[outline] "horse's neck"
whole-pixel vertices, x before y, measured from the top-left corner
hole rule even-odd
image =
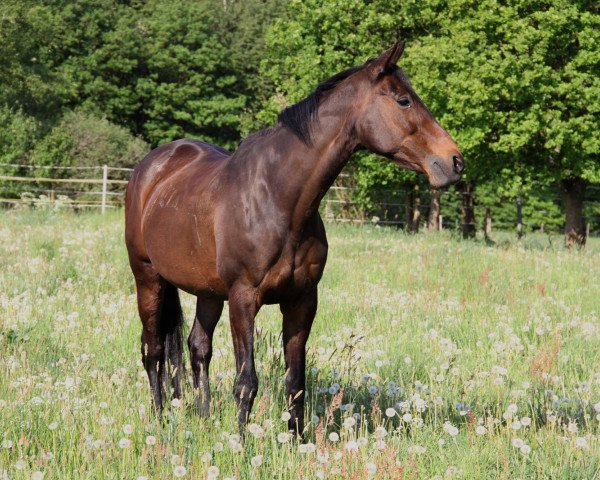
[[[337,116],[328,116],[320,121],[316,120],[313,125],[313,138],[310,146],[303,143],[289,130],[282,128],[279,134],[281,137],[278,143],[283,146],[280,154],[277,176],[278,189],[283,192],[282,199],[284,204],[291,205],[291,224],[293,230],[301,230],[303,225],[317,210],[321,200],[347,162],[356,145],[350,135],[351,127],[343,115]]]
[[[293,132],[282,126],[277,126],[270,132],[245,142],[234,155],[232,168],[235,172],[235,180],[232,185],[241,195],[251,199],[255,206],[250,214],[253,222],[271,221],[275,214],[299,234],[305,223],[316,211],[322,198],[347,162],[356,145],[351,135],[352,125],[346,111],[325,105],[319,111],[321,119],[316,118],[312,126],[313,137],[310,145],[305,144]]]

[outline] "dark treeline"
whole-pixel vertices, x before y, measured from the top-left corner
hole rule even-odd
[[[414,86],[439,120],[457,140],[467,160],[467,176],[459,190],[476,193],[478,208],[492,208],[495,216],[510,218],[517,196],[525,196],[532,213],[545,211],[547,228],[566,228],[568,243],[584,242],[585,216],[596,227],[600,213],[597,204],[583,202],[598,192],[588,186],[600,182],[598,119],[600,90],[599,15],[594,1],[502,1],[378,0],[371,2],[339,0],[136,0],[128,1],[106,0],[8,0],[0,4],[0,163],[39,165],[93,165],[132,166],[153,146],[181,137],[194,137],[233,149],[246,134],[273,123],[279,110],[308,94],[320,80],[369,58],[391,43],[399,29],[409,43],[401,65],[410,73]],[[355,189],[354,200],[374,215],[382,198],[402,203],[420,197],[397,192],[428,191],[421,178],[372,156],[361,155],[348,167]],[[458,214],[462,205],[443,196],[441,206],[447,219]],[[3,174],[30,174],[36,171],[1,166]]]

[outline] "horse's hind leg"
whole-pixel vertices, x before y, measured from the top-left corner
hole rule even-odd
[[[148,376],[156,409],[161,413],[165,396],[165,378],[168,371],[167,360],[174,371],[172,377],[174,396],[178,397],[180,393],[180,381],[182,366],[182,348],[181,336],[182,318],[177,289],[160,277],[148,261],[135,266],[135,273],[139,316],[142,322],[142,360]]]
[[[222,300],[198,298],[194,323],[188,339],[188,344],[190,351],[194,385],[194,389],[198,390],[197,395],[196,403],[198,411],[201,416],[208,417],[210,413],[210,396],[208,372],[210,363],[212,356],[212,344],[214,331],[222,312],[224,303]]]

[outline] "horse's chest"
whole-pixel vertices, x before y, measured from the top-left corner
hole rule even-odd
[[[283,299],[295,296],[316,287],[322,275],[326,260],[326,245],[311,240],[307,241],[288,251],[279,258],[275,265],[269,269],[259,287],[259,296],[263,299],[263,303],[278,303]]]

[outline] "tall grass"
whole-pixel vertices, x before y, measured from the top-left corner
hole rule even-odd
[[[209,420],[196,417],[190,379],[182,401],[169,406],[161,422],[152,413],[146,376],[140,361],[140,326],[136,310],[134,288],[123,243],[122,212],[107,215],[37,212],[2,212],[0,224],[0,477],[61,479],[218,478],[256,479],[339,478],[491,478],[596,478],[600,464],[599,426],[600,422],[600,245],[596,240],[583,251],[566,251],[546,238],[528,238],[522,245],[500,238],[496,246],[462,241],[446,234],[407,236],[395,230],[328,226],[331,256],[320,288],[320,306],[309,343],[307,399],[307,444],[300,445],[286,436],[284,391],[279,309],[263,307],[256,320],[257,365],[261,385],[245,442],[238,439],[232,388],[235,370],[226,310],[215,333],[215,350],[211,370],[213,414]],[[189,330],[196,299],[182,295]]]

